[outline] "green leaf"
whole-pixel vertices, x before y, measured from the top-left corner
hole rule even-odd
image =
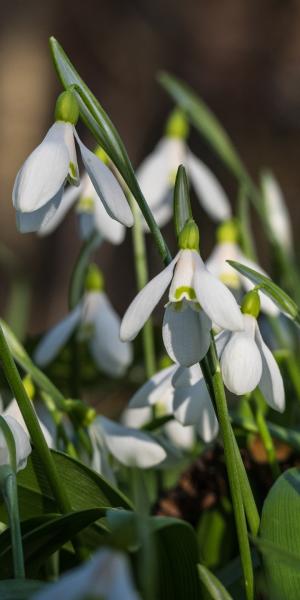
[[[128,509],[132,508],[130,500],[119,490],[113,486],[101,476],[78,461],[62,453],[55,451],[51,451],[59,475],[64,481],[73,510],[83,510],[96,507],[120,507]],[[46,512],[56,512],[56,503],[41,464],[35,451],[33,451],[28,461],[26,468],[18,473],[17,478],[21,518],[26,519]],[[1,518],[6,519],[2,503],[0,510]]]
[[[181,164],[177,171],[174,192],[174,217],[175,229],[177,237],[178,237],[185,224],[188,220],[192,218],[192,213],[190,201],[189,190],[189,186],[187,177],[185,169]]]
[[[228,135],[218,120],[205,103],[197,97],[197,95],[183,82],[163,71],[159,76],[159,81],[175,102],[183,110],[190,121],[200,133],[204,136],[207,141],[236,176],[239,179],[243,181],[248,178],[243,165]]]
[[[200,557],[201,562],[211,569],[216,569],[227,563],[232,556],[236,545],[236,538],[234,524],[234,520],[232,512],[232,507],[228,499],[224,497],[216,507],[203,511],[197,527],[197,535]]]
[[[44,584],[44,582],[27,579],[11,579],[7,580],[0,580],[0,596],[1,600],[26,600],[32,598],[33,594],[37,592]]]
[[[273,300],[278,307],[285,315],[294,320],[299,326],[300,324],[299,309],[296,303],[291,299],[289,295],[285,292],[268,277],[236,261],[228,260],[227,262],[240,273],[252,281],[254,284],[259,286],[260,290]]]
[[[33,362],[23,346],[18,340],[12,331],[4,321],[0,319],[0,323],[2,328],[8,345],[15,361],[24,371],[30,375],[32,379],[40,389],[46,393],[54,400],[58,407],[62,408],[64,411],[64,404],[65,400],[64,397],[58,389],[48,378]]]
[[[50,37],[50,48],[55,67],[62,84],[66,88],[73,85],[80,108],[80,116],[95,138],[111,159],[121,174],[133,196],[138,203],[151,232],[155,238],[156,244],[164,262],[168,263],[171,259],[169,251],[139,186],[132,166],[123,143],[116,129],[106,113],[96,98],[79,75],[64,51],[55,38]]]
[[[287,444],[292,448],[300,452],[300,431],[280,426],[270,421],[265,421],[272,437],[281,441]],[[250,433],[259,433],[258,428],[254,420],[255,419],[246,418],[239,415],[232,411],[230,414],[233,425],[234,425]]]
[[[264,503],[262,514],[259,546],[262,551],[262,560],[273,599],[281,600],[285,598],[289,600],[298,600],[300,584],[300,521],[299,517],[300,495],[300,470],[294,467],[281,475],[271,489]]]
[[[42,523],[33,529],[26,532],[23,536],[23,547],[25,563],[27,574],[29,568],[31,575],[33,572],[37,574],[41,566],[46,560],[50,556],[78,533],[105,515],[105,509],[97,508],[79,511],[64,515],[52,515],[52,519]],[[5,532],[0,537],[1,554],[0,552],[1,574],[5,577],[9,577],[13,575],[13,571],[11,547],[10,539],[7,540],[7,532]],[[5,534],[6,544],[3,544],[1,538]]]
[[[212,572],[207,569],[204,565],[198,564],[198,571],[200,580],[205,588],[209,593],[211,600],[232,600],[232,598],[226,590],[222,584]]]

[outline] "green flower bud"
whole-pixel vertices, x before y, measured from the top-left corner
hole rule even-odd
[[[244,314],[248,314],[252,316],[257,319],[259,315],[260,309],[260,300],[258,292],[255,288],[246,294],[245,295],[242,301],[241,308],[241,312]]]
[[[67,414],[71,414],[76,420],[78,424],[85,427],[91,424],[96,417],[96,413],[95,409],[86,405],[80,400],[66,399],[64,403],[64,408]]]
[[[217,229],[216,237],[218,243],[227,243],[225,242],[237,243],[239,235],[238,228],[236,223],[234,220],[230,220],[221,224]]]
[[[61,93],[58,97],[56,102],[55,113],[55,121],[62,121],[70,123],[75,126],[79,117],[79,106],[73,91],[68,90]]]
[[[85,281],[85,290],[88,291],[103,291],[104,287],[104,278],[102,273],[99,269],[95,263],[89,265],[86,276]]]
[[[199,251],[199,244],[200,238],[199,231],[198,227],[193,219],[189,219],[184,226],[179,235],[178,240],[178,244],[180,249],[186,249],[195,250]]]
[[[185,140],[188,136],[189,132],[189,125],[185,116],[183,112],[179,109],[174,109],[170,115],[166,123],[165,132],[166,137],[173,137],[183,139]]]
[[[108,166],[110,163],[110,159],[104,149],[99,146],[97,146],[94,152],[96,155],[104,164]]]

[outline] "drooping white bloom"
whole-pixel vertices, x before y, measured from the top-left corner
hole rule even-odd
[[[128,406],[134,419],[134,411],[142,411],[155,405],[160,413],[162,408],[164,414],[174,414],[176,421],[171,421],[164,426],[168,435],[175,444],[178,438],[178,446],[184,447],[185,439],[183,429],[193,426],[204,442],[210,442],[218,434],[218,424],[212,404],[206,386],[200,366],[197,364],[187,369],[176,365],[163,369],[150,378],[132,397]],[[187,437],[191,437],[190,431]],[[181,445],[181,437],[184,441]],[[175,423],[177,427],[173,428]]]
[[[224,284],[233,289],[238,289],[242,288],[246,291],[253,289],[254,285],[249,279],[241,274],[228,264],[228,260],[239,262],[247,267],[255,270],[263,275],[268,276],[266,272],[257,264],[245,256],[236,242],[232,241],[220,241],[215,247],[205,264],[207,268],[213,275],[221,280]],[[279,315],[279,309],[269,297],[260,292],[261,310],[267,314],[274,316]]]
[[[78,114],[75,109],[76,114],[65,118],[63,111],[57,114],[57,119],[50,129],[41,143],[29,156],[18,173],[15,182],[13,192],[13,204],[16,210],[17,225],[20,231],[24,233],[47,228],[54,217],[61,204],[64,189],[67,179],[74,185],[79,185],[79,176],[75,145],[75,137],[79,146],[83,163],[97,194],[97,202],[102,203],[106,211],[112,218],[129,227],[133,225],[133,217],[129,206],[122,189],[110,170],[100,159],[83,144],[79,138],[74,126],[77,122]],[[70,97],[71,92],[64,92],[67,102],[73,103],[72,110],[74,109],[74,98]]]
[[[265,343],[262,337],[255,317],[250,314],[243,314],[244,327],[243,331],[232,333],[225,331],[219,334],[216,339],[218,353],[220,360],[222,375],[226,387],[232,392],[237,395],[241,395],[252,392],[258,385],[266,401],[270,407],[281,412],[285,409],[285,398],[283,382],[281,374],[277,364],[271,352]]]
[[[110,474],[107,467],[110,469],[108,458],[108,452],[122,464],[128,467],[148,468],[153,467],[163,462],[166,457],[166,453],[164,449],[153,436],[148,433],[132,427],[128,427],[102,416],[98,416],[93,422],[89,429],[94,448],[94,469],[98,463],[98,470],[104,475]]]
[[[26,466],[28,457],[31,452],[31,448],[29,438],[27,434],[23,428],[17,420],[11,416],[5,415],[1,415],[10,429],[15,441],[16,457],[17,471],[24,469]],[[10,457],[5,435],[1,427],[0,428],[0,466],[10,464]]]
[[[190,249],[182,249],[165,269],[153,279],[140,291],[127,310],[122,321],[120,333],[121,339],[126,340],[134,339],[171,283],[169,294],[169,302],[166,307],[163,324],[163,339],[166,350],[172,360],[184,366],[189,367],[200,361],[206,355],[210,342],[210,330],[212,321],[220,327],[233,331],[244,328],[239,308],[231,292],[207,270],[198,252]]]
[[[137,170],[136,175],[141,188],[159,226],[163,226],[172,218],[173,210],[172,196],[176,173],[179,166],[184,165],[201,205],[211,218],[216,221],[222,221],[231,217],[231,208],[227,195],[211,170],[189,150],[185,139],[187,134],[187,124],[182,114],[178,111],[174,111],[170,118],[166,128],[166,135],[158,143],[151,154],[146,157]]]
[[[39,423],[46,441],[50,448],[55,448],[56,428],[54,422],[49,413],[42,402],[38,401],[34,403],[34,408],[39,421]],[[3,412],[3,416],[13,417],[20,425],[29,437],[29,433],[16,399],[13,398],[6,408]]]
[[[292,227],[290,217],[284,198],[283,194],[278,182],[272,173],[268,172],[264,172],[262,178],[262,188],[265,205],[265,211],[267,220],[269,225],[276,240],[287,252],[292,253],[293,239]]]
[[[50,363],[65,345],[75,331],[79,330],[80,337],[86,339],[91,356],[99,369],[112,376],[122,376],[132,360],[132,349],[131,344],[121,341],[119,337],[120,320],[104,291],[86,291],[82,301],[61,321],[44,336],[37,346],[34,353],[34,359],[37,364],[42,367]]]
[[[63,600],[83,600],[87,598],[98,600],[137,600],[141,599],[135,588],[130,570],[129,562],[126,555],[104,547],[94,555],[87,562],[63,575],[56,583],[46,585],[32,597],[32,600],[52,600],[55,598]]]

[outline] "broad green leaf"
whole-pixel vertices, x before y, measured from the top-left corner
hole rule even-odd
[[[300,470],[294,467],[281,475],[270,490],[263,507],[260,534],[260,548],[262,552],[262,558],[265,571],[272,596],[275,600],[298,600],[300,585],[300,520],[299,516],[300,496]]]
[[[1,600],[29,600],[44,584],[44,582],[27,579],[10,579],[6,580],[0,580],[0,596]]]
[[[45,392],[54,400],[58,407],[64,408],[64,397],[58,389],[38,367],[33,362],[25,349],[8,326],[2,319],[0,323],[4,333],[7,342],[14,359],[19,366],[28,374],[30,375],[32,379],[41,390]]]
[[[99,233],[95,232],[83,245],[78,258],[74,267],[71,277],[69,291],[69,306],[71,311],[78,304],[82,296],[84,289],[84,282],[87,269],[90,259],[91,254],[95,251],[101,242],[102,237]]]
[[[268,277],[236,261],[228,260],[227,262],[234,268],[260,288],[261,291],[271,298],[281,311],[287,316],[295,321],[299,326],[300,324],[299,309],[296,303],[291,299],[289,295],[285,292]]]
[[[178,237],[186,222],[188,220],[192,218],[192,214],[190,202],[189,189],[188,179],[187,178],[185,169],[181,164],[177,171],[174,192],[174,217],[175,229],[177,237]]]
[[[162,85],[174,100],[176,104],[180,106],[187,116],[190,121],[203,136],[236,176],[239,179],[243,181],[248,178],[243,165],[228,135],[218,120],[205,103],[183,82],[167,73],[164,72],[159,75],[159,80]]]
[[[49,556],[59,549],[67,542],[81,531],[105,515],[105,509],[95,508],[86,510],[78,511],[65,515],[52,515],[52,519],[47,521],[28,531],[23,536],[23,547],[25,564],[25,568],[28,574],[28,569],[36,574],[38,573],[39,569]],[[13,568],[11,546],[10,539],[6,537],[8,532],[4,532],[0,538],[1,554],[0,552],[1,574],[5,577],[9,577],[13,575]],[[1,538],[4,534],[7,543],[3,544]]]
[[[171,259],[169,251],[139,186],[135,174],[124,145],[116,129],[106,113],[96,98],[79,75],[64,51],[55,38],[50,37],[50,48],[55,67],[62,84],[66,88],[73,85],[80,108],[80,116],[95,138],[111,159],[118,169],[132,194],[138,203],[151,232],[155,238],[156,244],[164,262],[168,263]]]
[[[113,486],[101,476],[78,461],[62,453],[55,451],[51,451],[59,475],[64,482],[73,510],[83,510],[98,507],[120,507],[128,509],[132,508],[130,500],[119,490]],[[55,512],[57,507],[42,466],[35,451],[33,451],[26,468],[18,473],[17,477],[21,519],[27,519],[48,512]],[[5,521],[5,511],[0,503],[0,510],[1,518]]]
[[[210,600],[232,600],[232,598],[222,584],[212,572],[207,569],[204,565],[199,564],[198,569],[199,577],[201,582],[209,594]]]

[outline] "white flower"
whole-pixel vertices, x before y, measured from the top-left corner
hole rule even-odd
[[[135,589],[130,570],[129,562],[126,555],[104,547],[94,555],[87,562],[63,575],[56,583],[44,585],[42,589],[32,596],[32,600],[52,600],[55,598],[63,600],[84,600],[87,598],[98,600],[100,599],[105,600],[139,600],[140,596]]]
[[[102,203],[106,211],[112,218],[129,227],[133,225],[133,217],[129,206],[121,187],[108,167],[80,141],[73,124],[67,120],[58,118],[49,130],[42,142],[29,156],[18,173],[15,182],[13,192],[13,204],[16,210],[17,225],[20,231],[24,233],[47,228],[54,217],[61,203],[65,184],[67,179],[74,185],[79,185],[79,176],[75,145],[75,137],[79,147],[85,168],[96,191],[97,202]],[[72,122],[76,123],[77,118]]]
[[[140,291],[127,310],[122,321],[120,333],[121,339],[126,340],[134,339],[171,283],[169,294],[169,301],[165,311],[163,326],[163,339],[165,347],[171,359],[187,367],[199,362],[206,355],[210,342],[211,320],[220,327],[232,330],[242,329],[243,324],[239,308],[232,294],[219,280],[212,276],[206,268],[197,250],[182,249],[165,269],[153,279]]]
[[[109,375],[116,376],[122,375],[132,360],[132,349],[130,344],[122,342],[119,337],[120,319],[110,303],[105,293],[101,291],[86,291],[82,301],[60,322],[47,333],[38,344],[34,354],[34,359],[37,364],[42,367],[50,363],[64,346],[76,330],[81,327],[81,337],[87,338],[88,348],[98,368]]]
[[[24,469],[26,466],[28,457],[31,452],[31,448],[29,438],[27,434],[17,420],[11,416],[1,415],[10,429],[15,441],[16,455],[17,471]],[[0,425],[0,466],[10,464],[10,459],[9,452],[4,433]]]
[[[164,413],[174,415],[176,422],[171,421],[164,426],[168,435],[175,444],[182,448],[186,444],[183,430],[190,429],[186,437],[191,438],[190,426],[194,426],[203,441],[210,442],[218,434],[218,424],[213,407],[203,376],[200,366],[197,364],[187,369],[176,365],[163,369],[150,378],[132,397],[129,404],[129,409],[134,420],[134,411],[142,411],[155,405],[160,413],[162,408]]]
[[[247,267],[255,270],[263,275],[268,276],[266,272],[258,265],[253,261],[249,259],[244,255],[236,242],[232,241],[218,242],[205,264],[207,268],[213,275],[221,280],[224,284],[233,289],[237,289],[242,288],[247,291],[253,289],[254,285],[249,279],[238,272],[225,261],[231,260],[239,262]],[[259,293],[262,311],[272,316],[278,316],[280,312],[278,308],[270,298],[261,292]]]
[[[269,225],[276,240],[288,253],[292,252],[292,245],[293,236],[290,216],[285,202],[282,191],[275,177],[269,172],[265,172],[262,177],[262,187],[265,204],[265,211],[267,220]]]
[[[231,209],[229,201],[225,192],[215,176],[209,168],[190,151],[184,139],[174,136],[162,138],[153,151],[141,164],[136,173],[139,184],[159,226],[163,227],[173,216],[173,191],[177,169],[181,164],[185,166],[189,178],[195,190],[201,205],[211,218],[216,221],[222,221],[231,217]]]
[[[281,374],[277,364],[271,352],[265,343],[262,337],[255,317],[249,314],[243,314],[244,327],[243,331],[232,333],[225,331],[219,334],[216,339],[217,349],[220,360],[222,375],[226,387],[232,392],[237,395],[241,395],[252,392],[258,385],[269,407],[281,412],[285,409],[285,398],[283,382]]]
[[[55,448],[56,428],[55,424],[48,411],[42,402],[38,401],[34,403],[34,407],[39,423],[48,446],[51,448]],[[20,424],[23,429],[29,437],[29,433],[16,399],[13,398],[4,411],[2,416],[7,416],[12,417]]]
[[[108,474],[107,468],[109,465],[107,454],[108,452],[122,464],[128,467],[149,468],[157,465],[163,462],[166,457],[166,453],[162,446],[148,433],[132,427],[128,427],[102,416],[98,416],[93,422],[89,429],[94,448],[94,469],[98,462],[98,469],[103,475]]]
[[[79,187],[70,186],[63,194],[62,199],[58,208],[51,219],[44,225],[40,229],[38,233],[41,236],[45,236],[51,233],[60,225],[69,209],[76,203],[76,212],[78,216],[80,237],[84,240],[89,238],[94,231],[98,232],[102,238],[114,244],[120,244],[124,240],[125,234],[125,227],[118,221],[114,219],[109,215],[97,193],[97,192],[86,172],[83,176]]]

